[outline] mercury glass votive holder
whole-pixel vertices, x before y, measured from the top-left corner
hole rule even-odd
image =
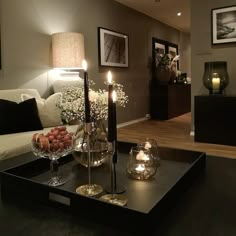
[[[149,179],[155,175],[157,170],[157,166],[154,158],[150,151],[141,146],[136,146],[138,147],[132,147],[130,151],[129,159],[127,165],[127,172],[130,177],[134,179],[141,180],[145,180]]]
[[[155,162],[157,166],[158,167],[159,167],[161,163],[160,156],[158,150],[158,145],[156,140],[151,138],[146,138],[145,140],[141,140],[138,144],[138,146],[142,147],[150,151],[153,156]]]

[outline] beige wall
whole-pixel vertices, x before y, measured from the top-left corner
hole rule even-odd
[[[235,0],[202,0],[194,1],[196,0],[191,0],[191,63],[192,85],[192,129],[194,129],[194,96],[202,94],[208,94],[208,90],[205,89],[202,82],[202,78],[204,70],[204,62],[211,61],[227,61],[228,67],[228,71],[230,79],[230,83],[226,89],[227,94],[232,94],[236,95],[236,74],[235,63],[236,43],[231,44],[211,45],[211,9],[234,5],[235,5]]]
[[[186,72],[188,77],[191,78],[191,46],[190,37],[190,33],[185,33],[181,32],[180,37],[180,46],[179,48],[181,61],[180,59],[180,65],[181,71]]]
[[[83,33],[85,38],[85,51],[88,64],[89,77],[96,82],[97,87],[104,88],[104,82],[108,68],[99,67],[98,59],[97,27],[103,27],[124,33],[129,36],[129,68],[110,68],[113,72],[115,80],[123,84],[129,97],[129,102],[126,108],[118,110],[118,122],[124,122],[144,117],[149,111],[149,89],[151,50],[151,41],[153,36],[179,45],[181,56],[189,45],[189,36],[185,36],[179,31],[163,24],[118,3],[110,0],[1,0],[2,57],[3,63],[3,69],[0,73],[0,89],[23,88],[34,88],[38,89],[41,95],[47,96],[51,91],[51,84],[54,77],[51,71],[51,61],[50,57],[51,35],[56,32],[74,31]],[[188,59],[183,59],[180,66],[190,73],[188,62],[191,55],[187,54]]]

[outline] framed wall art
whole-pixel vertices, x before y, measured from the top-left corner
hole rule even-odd
[[[214,9],[212,9],[212,44],[232,43],[236,41],[236,6],[231,6],[227,7],[220,8]]]
[[[98,30],[99,51],[99,61],[101,66],[124,67],[128,67],[128,36],[122,33],[117,32],[107,29],[99,27]]]
[[[159,39],[153,37],[152,40],[152,51],[153,65],[153,69],[157,68],[159,63],[159,58],[164,56],[167,52],[167,43],[169,42]]]
[[[172,69],[179,70],[179,60],[177,60],[177,63],[171,63],[174,57],[178,55],[178,45],[164,40],[153,37],[152,40],[152,79],[154,79],[154,80],[159,77],[159,81],[160,79],[160,75],[158,75],[159,72],[161,67],[167,67]]]
[[[178,55],[178,48],[177,47],[169,46],[168,47],[168,52],[170,56],[171,60],[172,59],[177,55]]]
[[[169,43],[168,48],[168,52],[170,56],[171,62],[174,58],[174,57],[178,55],[178,45],[171,43]],[[177,61],[177,69],[179,69],[179,61]]]

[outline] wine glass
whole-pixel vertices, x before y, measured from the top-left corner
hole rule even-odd
[[[62,185],[67,181],[58,173],[59,165],[59,161],[58,163],[59,158],[60,158],[67,155],[72,152],[73,147],[72,136],[73,135],[67,135],[68,138],[60,141],[49,141],[48,137],[43,135],[44,134],[40,134],[36,140],[34,137],[31,143],[32,146],[32,150],[36,157],[42,158],[46,158],[50,160],[50,166],[51,178],[47,181],[48,185],[53,186],[58,186]]]

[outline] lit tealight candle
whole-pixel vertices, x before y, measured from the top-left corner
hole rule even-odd
[[[138,165],[135,169],[136,171],[140,173],[144,172],[145,168],[144,164],[138,164]]]
[[[144,147],[146,148],[144,149],[150,149],[152,147],[150,142],[146,141],[148,142],[146,142]]]
[[[149,159],[149,157],[143,152],[145,151],[140,150],[136,157],[136,160],[143,161],[148,161]]]

